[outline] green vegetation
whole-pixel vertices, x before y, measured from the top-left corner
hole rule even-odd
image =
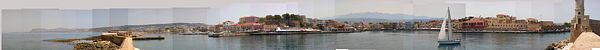
[[[301,18],[301,15],[294,14],[284,13],[286,14],[278,15],[269,15],[265,16],[265,20],[283,20],[296,21],[300,21],[301,20],[300,16]]]
[[[469,17],[465,17],[457,20],[461,21],[467,21],[474,18],[475,17],[470,16]]]
[[[276,15],[268,15],[263,18],[260,18],[259,23],[264,23],[268,25],[284,25],[292,27],[299,27],[297,26],[304,27],[304,21],[303,23],[304,16],[302,15],[294,14],[284,13],[286,14]]]
[[[565,23],[564,22],[564,26],[569,27],[571,27],[571,23],[567,23],[569,22]]]

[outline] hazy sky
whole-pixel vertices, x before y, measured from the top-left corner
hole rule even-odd
[[[420,16],[443,17],[446,15],[446,9],[450,4],[454,18],[461,18],[464,16],[475,16],[492,17],[497,14],[506,14],[516,16],[520,19],[529,18],[537,18],[541,20],[546,20],[558,22],[568,22],[574,14],[574,0],[0,0],[0,9],[4,9],[0,13],[3,16],[24,16],[22,17],[2,17],[2,23],[3,31],[16,32],[23,31],[27,31],[33,28],[84,28],[131,24],[156,24],[161,23],[186,22],[216,24],[226,20],[237,21],[239,17],[246,16],[261,16],[273,14],[292,13],[305,15],[311,18],[321,18],[347,14],[349,13],[374,12],[406,14],[410,14]],[[593,19],[600,19],[600,17],[594,17],[595,14],[600,15],[600,6],[593,6],[600,4],[600,0],[586,0],[586,14],[590,15]],[[16,15],[15,12],[36,12],[34,13],[20,13],[23,14],[39,14],[37,15]],[[117,14],[125,14],[123,15],[114,15],[110,16],[105,14],[109,14],[113,11]],[[115,10],[109,10],[112,9],[127,9],[122,11]],[[119,24],[119,20],[128,21]],[[12,11],[14,10],[26,10],[24,11]],[[30,18],[32,17],[41,17],[39,18]],[[2,13],[3,12],[12,12],[10,13]],[[34,24],[32,25],[24,25],[26,24]]]

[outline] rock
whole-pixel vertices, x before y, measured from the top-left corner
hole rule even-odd
[[[78,43],[74,46],[74,50],[115,50],[119,48],[119,46],[115,44],[108,41],[98,41],[96,42],[90,42],[82,43]]]
[[[568,41],[566,40],[560,40],[562,41],[552,43],[543,50],[554,50],[563,49],[568,43]]]

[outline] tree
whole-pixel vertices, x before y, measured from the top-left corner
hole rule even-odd
[[[268,15],[264,17],[267,19],[274,19],[274,16],[272,15]]]
[[[293,15],[292,13],[291,15],[288,13],[284,13],[286,14],[282,14],[282,16],[285,20],[289,20],[292,14]]]
[[[458,20],[460,21],[467,21],[474,18],[475,17],[470,16],[469,17],[465,17]]]
[[[291,16],[290,20],[296,21],[300,21],[301,19],[300,20],[300,15],[296,15],[292,14],[293,15],[289,15]]]
[[[273,20],[278,20],[282,19],[282,16],[280,15],[274,15],[273,18],[274,16]]]
[[[571,23],[564,23],[564,26],[569,27],[571,27]]]
[[[259,18],[258,24],[259,23],[266,23],[264,22],[268,19],[266,18]]]

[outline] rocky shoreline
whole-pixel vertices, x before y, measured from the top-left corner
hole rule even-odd
[[[54,42],[71,43],[76,43],[73,50],[115,50],[119,48],[119,47],[120,46],[115,43],[108,41],[111,39],[101,39],[103,38],[107,38],[116,37],[114,36],[100,35],[102,36],[94,36],[85,38],[69,39],[57,39],[49,40],[45,40],[43,41]]]
[[[107,41],[99,41],[95,42],[92,42],[78,43],[74,46],[74,50],[115,50],[119,48],[119,46],[111,42]]]
[[[558,42],[555,42],[546,47],[544,50],[560,50],[564,48],[568,43],[568,40],[562,40]]]

